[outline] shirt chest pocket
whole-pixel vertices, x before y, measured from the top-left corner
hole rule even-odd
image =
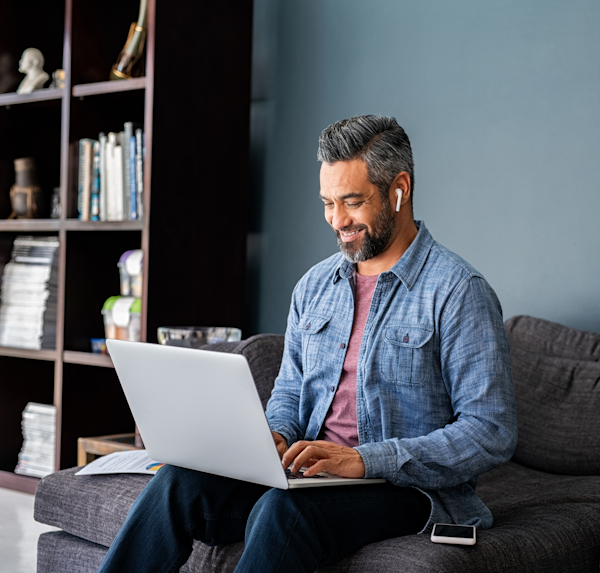
[[[380,355],[380,371],[386,381],[396,384],[420,386],[430,378],[433,367],[432,363],[433,357],[432,340],[434,329],[424,326],[402,325],[389,325],[384,330],[382,345],[382,351]]]
[[[325,352],[322,347],[327,346],[323,344],[326,339],[328,327],[331,317],[311,314],[305,316],[301,319],[297,328],[302,336],[302,348],[303,370],[306,373],[311,372],[315,367]]]

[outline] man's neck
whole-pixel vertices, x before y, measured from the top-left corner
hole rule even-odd
[[[387,271],[395,265],[416,238],[418,230],[411,216],[409,221],[402,225],[400,231],[392,240],[386,250],[376,257],[362,262],[357,263],[357,271],[364,276],[371,276],[380,274]]]

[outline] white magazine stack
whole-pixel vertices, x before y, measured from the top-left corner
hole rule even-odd
[[[59,242],[57,236],[17,236],[14,241],[11,261],[4,266],[0,291],[0,346],[16,347],[37,350],[55,348],[56,332],[58,252]]]
[[[15,473],[37,477],[43,477],[54,472],[55,458],[55,448],[56,408],[50,405],[29,402],[25,408],[22,419],[23,445],[18,457],[18,462],[15,469]]]

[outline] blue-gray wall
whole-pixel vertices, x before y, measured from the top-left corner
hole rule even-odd
[[[531,314],[578,328],[600,331],[600,1],[590,0],[256,0],[253,119],[253,168],[252,217],[249,250],[248,326],[253,332],[283,332],[293,285],[310,266],[337,250],[333,234],[324,220],[319,195],[316,143],[323,127],[339,119],[365,113],[395,116],[411,137],[416,165],[415,217],[424,220],[435,238],[471,262],[490,282],[502,302],[506,318],[516,314]]]

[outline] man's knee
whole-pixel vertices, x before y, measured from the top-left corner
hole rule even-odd
[[[246,530],[247,534],[255,526],[261,524],[265,524],[273,525],[280,529],[285,529],[288,524],[291,525],[297,521],[298,517],[302,515],[311,504],[307,502],[300,490],[282,490],[274,488],[262,495],[253,508],[249,517]]]

